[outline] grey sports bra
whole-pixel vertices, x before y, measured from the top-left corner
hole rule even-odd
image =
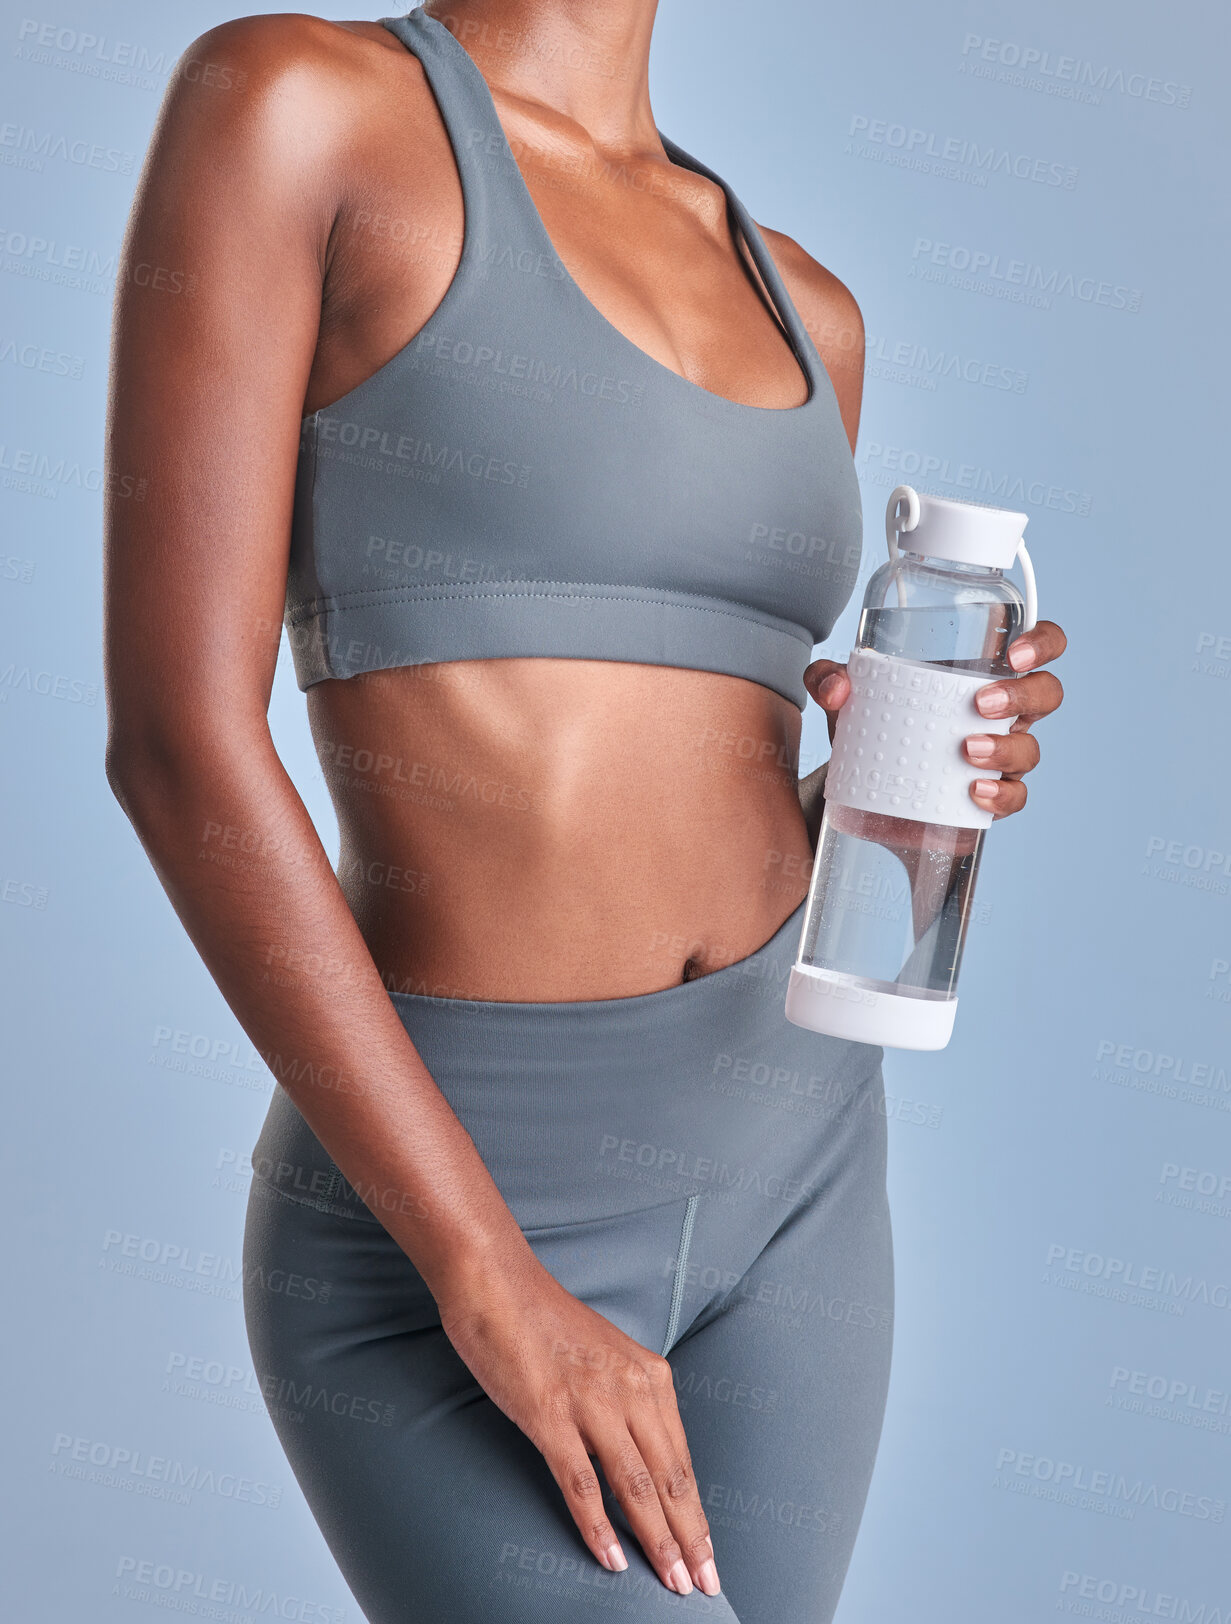
[[[803,707],[802,671],[852,594],[860,556],[862,508],[852,459],[830,379],[750,215],[719,176],[662,136],[668,158],[720,185],[809,384],[809,399],[795,409],[760,408],[717,396],[649,356],[599,314],[557,256],[503,133],[488,86],[470,55],[444,25],[420,10],[382,22],[421,62],[453,146],[464,200],[464,243],[457,274],[426,326],[370,378],[303,421],[284,618],[300,687],[397,665],[514,656],[562,656],[686,667],[750,678]]]

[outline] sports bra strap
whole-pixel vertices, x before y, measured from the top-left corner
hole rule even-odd
[[[527,248],[559,261],[528,191],[503,130],[488,85],[470,55],[445,25],[429,15],[419,6],[404,17],[380,20],[420,61],[449,136],[462,188],[467,249],[480,262],[486,250],[518,252]]]
[[[804,324],[757,226],[744,204],[719,174],[687,152],[659,129],[658,134],[669,157],[675,163],[694,170],[718,185],[725,195],[741,236],[747,244],[753,260],[769,294],[775,312],[807,377],[814,380],[825,374],[823,362]]]

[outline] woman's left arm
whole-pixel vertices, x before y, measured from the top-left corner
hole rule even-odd
[[[976,804],[1000,818],[1021,810],[1028,796],[1022,777],[1039,763],[1039,745],[1030,730],[1035,722],[1058,709],[1064,692],[1055,674],[1040,669],[1064,652],[1068,640],[1057,623],[1040,620],[1030,632],[1016,638],[1007,651],[1010,665],[1022,676],[1009,687],[991,681],[977,692],[975,702],[981,714],[990,720],[1017,712],[1007,735],[972,734],[963,745],[970,764],[1000,776],[976,780],[970,790]],[[834,389],[853,455],[860,418],[866,342],[860,309],[849,290],[787,235],[762,227],[762,232],[799,313],[820,354]],[[844,663],[822,658],[810,664],[803,677],[807,690],[826,713],[831,744],[838,712],[851,691]],[[816,845],[823,808],[826,763],[799,781],[799,794],[812,846]]]

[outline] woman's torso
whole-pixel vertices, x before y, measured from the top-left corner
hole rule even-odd
[[[342,833],[338,876],[382,976],[390,988],[460,997],[541,1000],[626,996],[662,988],[745,956],[767,939],[803,898],[810,850],[796,789],[801,711],[779,691],[741,676],[612,658],[470,658],[369,670],[307,687],[309,718]],[[576,128],[562,120],[544,135],[542,113],[493,91],[495,106],[551,245],[594,307],[596,336],[608,322],[649,357],[713,396],[750,408],[760,437],[808,396],[808,379],[753,272],[741,268],[727,231],[723,192],[694,172],[646,158],[618,170],[586,160]],[[454,151],[420,64],[392,34],[374,24],[350,26],[362,89],[345,202],[331,246],[321,330],[304,412],[323,412],[378,373],[428,324],[458,273],[464,207]],[[489,62],[475,41],[472,56],[498,82],[498,55]]]

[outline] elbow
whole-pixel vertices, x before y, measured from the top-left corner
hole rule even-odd
[[[106,780],[114,797],[138,832],[153,806],[165,802],[171,790],[167,780],[167,760],[162,751],[151,741],[140,741],[128,738],[117,740],[114,735],[108,738],[104,761]]]
[[[141,844],[151,856],[172,852],[181,840],[184,823],[196,819],[202,796],[202,783],[183,752],[156,739],[129,739],[122,743],[108,744],[105,756],[105,773],[111,791]]]
[[[130,771],[129,750],[119,748],[109,737],[105,750],[104,765],[106,780],[115,798],[123,804],[125,780]]]
[[[111,708],[104,759],[106,779],[117,801],[134,824],[151,813],[159,814],[190,791],[195,776],[194,763],[199,763],[202,754],[200,734],[190,718],[159,714],[147,707],[118,713],[115,707]]]
[[[190,809],[194,815],[203,803],[213,803],[220,793],[265,778],[276,757],[267,727],[203,726],[195,719],[181,717],[151,725],[144,719],[136,726],[111,726],[103,759],[107,783],[126,815],[141,834],[178,820]]]
[[[185,830],[195,825],[212,798],[210,788],[182,742],[176,746],[158,735],[108,738],[103,765],[109,787],[138,841],[156,867],[175,858],[184,846]]]
[[[107,782],[116,798],[122,801],[139,785],[150,780],[167,760],[166,731],[127,719],[121,724],[113,708],[108,719],[109,724],[104,757],[104,768]]]

